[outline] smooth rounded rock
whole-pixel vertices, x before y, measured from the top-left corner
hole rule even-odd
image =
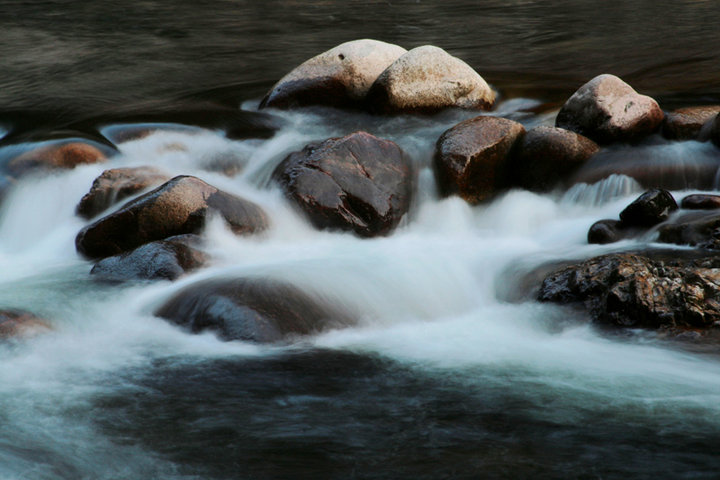
[[[363,39],[344,43],[310,59],[294,69],[275,84],[262,101],[259,107],[288,108],[307,105],[356,106],[362,102],[370,87],[384,70],[407,51],[400,46],[370,39]]]
[[[50,325],[44,320],[29,312],[19,310],[7,309],[0,311],[0,339],[8,339],[32,336],[51,330]]]
[[[107,154],[97,146],[87,143],[72,141],[73,142],[53,143],[28,151],[9,161],[7,168],[9,173],[14,176],[20,176],[32,171],[40,169],[52,170],[57,169],[72,169],[79,165],[101,163],[107,160]]]
[[[507,186],[506,175],[507,164],[516,143],[525,133],[525,129],[520,123],[502,118],[489,116],[480,116],[462,122],[443,133],[437,141],[434,162],[436,176],[440,193],[444,196],[456,194],[473,205],[489,198]]]
[[[663,189],[651,189],[641,195],[624,209],[620,214],[620,218],[624,225],[636,227],[651,227],[667,220],[672,212],[678,210],[677,204],[671,193]]]
[[[599,150],[599,146],[588,138],[571,131],[555,127],[545,126],[539,126],[528,131],[518,143],[512,160],[511,177],[509,181],[514,185],[534,191],[547,191],[565,181]]]
[[[299,336],[315,333],[332,328],[348,325],[352,322],[346,314],[308,295],[292,285],[284,282],[262,278],[244,278],[224,280],[209,280],[188,286],[169,299],[155,314],[196,334],[207,330],[215,332],[224,340],[240,340],[261,343],[279,342]]]
[[[710,137],[713,142],[716,146],[720,147],[720,113],[712,121],[710,129]]]
[[[707,210],[720,209],[720,195],[704,194],[691,194],[683,198],[680,205],[682,209],[701,210]]]
[[[616,76],[607,73],[596,77],[576,91],[564,104],[557,116],[556,126],[567,129],[588,137],[600,143],[608,143],[618,141],[629,141],[644,137],[657,130],[664,118],[664,114],[655,100],[650,97],[638,94],[633,88]]]
[[[434,46],[426,45],[410,50],[390,65],[377,79],[368,92],[368,105],[371,110],[383,113],[409,112],[414,113],[432,113],[450,107],[487,110],[493,106],[495,99],[495,93],[481,76],[462,60],[452,56],[442,49]]]
[[[76,213],[80,216],[89,219],[97,215],[114,204],[125,199],[150,187],[159,185],[169,180],[169,176],[152,167],[137,167],[133,168],[121,168],[106,170],[94,180],[89,192],[81,199],[76,209]]]
[[[113,282],[120,282],[130,280],[175,280],[183,275],[204,265],[208,261],[208,256],[198,248],[201,243],[200,238],[194,235],[182,235],[162,240],[145,244],[132,251],[105,258],[95,264],[90,272],[96,279]]]
[[[623,231],[623,225],[621,221],[610,219],[604,219],[596,222],[589,229],[587,238],[589,244],[607,244],[616,242],[626,238]]]
[[[710,106],[702,106],[682,108],[673,111],[666,114],[663,122],[662,129],[663,136],[669,139],[678,140],[693,140],[698,138],[703,125],[720,113],[720,105],[712,105]]]
[[[268,220],[261,208],[253,203],[222,191],[195,177],[189,176],[178,176],[155,189],[129,202],[116,211],[98,220],[80,231],[76,238],[76,246],[79,253],[89,258],[102,258],[128,251],[150,242],[182,234],[197,233],[203,228],[209,215],[215,213],[221,216],[236,234],[247,234],[262,231],[268,226]]]
[[[283,190],[287,198],[300,208],[315,227],[322,229],[336,229],[354,232],[364,238],[391,233],[409,209],[411,197],[414,186],[414,172],[408,159],[398,145],[391,141],[378,138],[365,132],[356,132],[341,138],[331,138],[320,143],[307,145],[302,151],[291,154],[275,169],[273,177]]]

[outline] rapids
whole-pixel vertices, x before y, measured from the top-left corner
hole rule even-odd
[[[120,154],[110,160],[113,167],[152,164],[172,174],[194,174],[222,189],[259,203],[270,215],[272,228],[258,237],[236,237],[219,221],[211,222],[204,233],[213,264],[175,282],[106,285],[89,279],[90,264],[75,253],[74,236],[85,223],[73,213],[78,201],[108,164],[79,166],[73,170],[25,177],[6,193],[0,216],[0,306],[31,310],[53,322],[53,333],[0,345],[0,479],[271,478],[394,478],[563,477],[569,473],[595,478],[634,475],[713,478],[720,463],[716,448],[720,433],[720,359],[716,354],[688,351],[640,332],[613,334],[594,329],[580,311],[533,302],[522,277],[541,263],[588,257],[619,246],[588,246],[586,230],[598,218],[613,218],[643,189],[629,177],[615,176],[593,185],[579,184],[567,192],[542,195],[512,190],[484,206],[472,207],[457,198],[438,199],[430,165],[435,140],[443,131],[472,113],[451,111],[434,117],[381,118],[321,108],[281,114],[285,126],[268,140],[230,140],[219,130],[164,131],[119,144]],[[411,212],[392,236],[367,240],[345,233],[316,231],[287,205],[269,175],[284,156],[309,142],[361,128],[397,142],[413,159],[419,172],[419,187]],[[152,311],[176,291],[199,280],[219,276],[263,276],[286,280],[351,312],[362,320],[357,326],[330,331],[292,344],[264,346],[218,340],[211,334],[191,335],[153,316]],[[499,105],[497,112],[531,126],[553,122],[552,114],[526,114],[512,109],[529,102],[516,99]],[[664,154],[685,163],[697,142],[677,143]],[[240,170],[233,178],[216,171],[218,163]],[[622,244],[652,247],[652,236]]]

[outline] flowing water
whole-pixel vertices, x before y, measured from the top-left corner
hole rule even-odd
[[[619,247],[586,245],[587,228],[599,218],[614,218],[643,188],[623,174],[546,195],[514,190],[475,208],[456,198],[439,199],[430,166],[435,141],[444,130],[474,114],[452,110],[432,117],[380,117],[328,109],[311,109],[295,112],[272,112],[282,118],[280,130],[269,139],[231,139],[220,129],[175,129],[120,143],[111,163],[25,177],[6,191],[0,213],[0,307],[30,310],[52,322],[52,333],[0,344],[0,479],[477,478],[717,478],[720,463],[720,355],[693,351],[640,332],[608,333],[592,327],[583,311],[534,302],[526,273],[549,262],[589,257]],[[495,81],[514,91],[534,79],[532,99],[509,93],[493,114],[519,120],[527,127],[554,122],[553,106],[535,109],[558,94],[532,72],[554,67],[562,91],[578,83],[566,64],[577,59],[580,73],[619,65],[629,70],[673,64],[691,39],[715,41],[712,2],[684,2],[674,28],[653,23],[653,30],[678,32],[682,42],[650,60],[660,34],[642,49],[636,39],[650,27],[609,31],[562,22],[584,19],[595,7],[549,9],[535,2],[491,2],[482,13],[489,39],[470,41],[476,31],[461,20],[478,9],[472,2],[413,3],[357,2],[374,21],[362,28],[357,11],[338,2],[218,2],[205,8],[136,1],[125,14],[102,2],[0,3],[0,18],[14,19],[2,35],[18,42],[0,46],[7,67],[0,93],[10,128],[30,119],[82,118],[89,108],[116,109],[121,96],[142,103],[157,97],[164,102],[188,92],[254,111],[265,88],[299,61],[349,38],[389,36],[407,46],[434,43],[454,51],[479,69],[494,57]],[[150,164],[173,174],[190,174],[261,205],[271,217],[271,230],[257,237],[236,237],[219,221],[210,223],[204,234],[213,264],[175,282],[104,285],[89,278],[91,263],[76,255],[73,238],[86,223],[73,212],[95,177],[106,168]],[[418,168],[418,188],[410,214],[391,236],[367,240],[344,233],[316,231],[287,204],[269,176],[286,155],[312,141],[359,129],[398,142]],[[285,280],[354,314],[360,324],[312,336],[292,344],[267,346],[219,340],[211,334],[191,335],[153,316],[153,311],[177,291],[200,280],[220,276],[260,276]],[[719,154],[708,143],[655,141],[635,147],[641,158],[659,155],[664,163],[709,165]],[[665,85],[667,98],[717,99],[711,71],[683,77],[686,83]],[[651,13],[664,3],[636,2],[637,11],[612,1],[606,15],[630,15],[638,27],[643,4]],[[614,65],[599,46],[616,33],[629,48]],[[240,63],[259,69],[228,80],[238,69],[228,65],[239,52],[248,54]],[[26,142],[0,148],[0,163],[30,147]],[[572,54],[557,65],[546,55],[564,44]],[[651,237],[624,241],[620,247],[652,247]],[[626,146],[604,150],[609,159],[624,157]],[[162,54],[153,69],[140,54]],[[56,61],[44,41],[67,54]],[[240,172],[231,177],[217,171],[229,164]],[[494,46],[505,53],[501,61],[486,51]],[[79,32],[66,34],[74,15]],[[598,48],[596,56],[582,57],[591,45]],[[442,18],[459,29],[448,33]],[[128,51],[139,55],[137,63],[128,61]],[[183,74],[167,75],[182,64]],[[45,111],[37,105],[52,98]]]

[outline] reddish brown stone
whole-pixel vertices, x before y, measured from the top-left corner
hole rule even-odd
[[[12,159],[8,165],[8,171],[15,176],[20,176],[30,171],[37,169],[71,169],[79,165],[99,163],[103,162],[107,160],[107,155],[97,147],[88,143],[78,142],[70,142],[68,143],[56,143],[37,148],[24,153],[19,156]]]
[[[720,105],[714,105],[712,106],[707,106],[689,107],[680,109],[667,113],[663,122],[662,132],[665,137],[670,139],[685,140],[691,140],[697,138],[704,124],[709,120],[717,116],[720,111]]]

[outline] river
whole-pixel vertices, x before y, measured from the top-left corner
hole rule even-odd
[[[613,218],[643,190],[627,177],[546,195],[514,190],[478,207],[438,197],[429,163],[439,134],[474,113],[451,111],[428,117],[381,117],[329,109],[308,109],[273,113],[282,119],[278,132],[269,139],[230,139],[222,130],[168,131],[121,143],[112,167],[154,165],[172,174],[190,174],[261,205],[271,217],[271,230],[258,237],[236,237],[221,222],[211,222],[204,234],[213,264],[174,282],[102,284],[88,276],[92,264],[75,253],[74,237],[86,222],[75,215],[76,204],[107,165],[86,165],[67,171],[24,177],[7,191],[0,212],[0,307],[28,309],[50,320],[54,331],[27,340],[0,343],[0,479],[19,479],[518,478],[717,478],[720,466],[720,357],[715,350],[694,350],[641,331],[609,332],[594,328],[583,311],[535,302],[523,284],[525,274],[545,262],[589,257],[615,248],[586,244],[587,227],[600,218]],[[663,107],[720,102],[720,38],[715,31],[718,8],[714,2],[604,2],[601,12],[596,2],[490,1],[478,6],[475,2],[187,1],[74,2],[70,1],[0,2],[0,136],[18,125],[45,131],[89,118],[206,102],[252,111],[272,83],[308,57],[353,38],[377,38],[407,47],[435,43],[472,65],[503,94],[495,113],[532,126],[554,123],[555,106],[598,72],[617,73],[642,92],[655,95]],[[315,230],[288,205],[269,177],[282,158],[312,141],[359,130],[396,141],[410,156],[419,171],[419,188],[409,215],[393,235],[372,239]],[[321,333],[288,346],[219,341],[213,334],[191,335],[152,315],[175,292],[202,279],[220,276],[260,276],[285,280],[360,317],[358,326]],[[638,148],[677,163],[718,157],[708,143],[658,141]],[[217,158],[231,158],[242,170],[231,178],[211,168]],[[2,162],[30,144],[8,142],[0,148]],[[624,247],[645,248],[652,239],[625,240]],[[526,105],[547,105],[530,114]]]

